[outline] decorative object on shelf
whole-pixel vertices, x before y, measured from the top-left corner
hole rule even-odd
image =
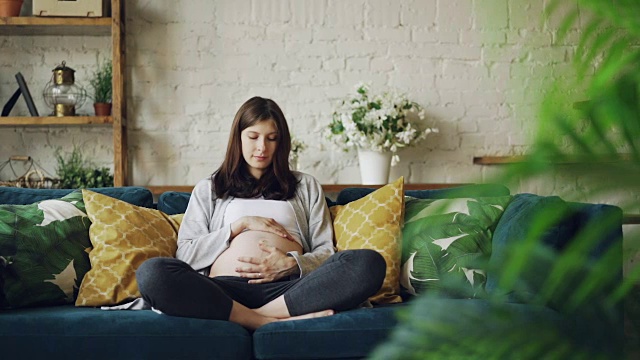
[[[36,162],[29,156],[11,156],[8,160],[0,164],[0,174],[7,165],[10,168],[13,174],[13,179],[9,180],[0,180],[0,186],[27,188],[36,188],[40,189],[45,188],[55,188],[59,184],[60,180],[54,178]],[[15,162],[23,162],[22,168],[26,168],[22,176],[18,176],[13,164]]]
[[[414,121],[425,119],[425,113],[421,106],[414,102],[408,100],[406,96],[395,91],[376,94],[371,94],[369,84],[358,84],[356,88],[356,94],[342,101],[334,113],[332,121],[328,127],[328,138],[345,151],[355,148],[359,150],[374,151],[380,153],[390,153],[390,165],[394,166],[399,162],[398,149],[403,147],[414,146],[432,132],[438,132],[437,128],[427,128],[422,130]],[[386,180],[378,184],[387,184]]]
[[[298,160],[300,155],[303,151],[307,149],[307,145],[303,141],[296,138],[292,136],[291,143],[291,149],[289,157],[289,162],[291,169],[297,171],[298,169]]]
[[[19,16],[23,4],[23,0],[0,0],[0,17],[15,17]]]
[[[1,116],[7,117],[17,101],[20,95],[22,94],[31,115],[32,116],[39,116],[39,114],[31,96],[29,89],[24,78],[19,71],[15,76],[16,80],[18,84],[18,88],[11,97],[5,105],[2,110]]]
[[[66,62],[62,60],[62,64],[58,66],[53,70],[52,79],[46,85],[43,92],[45,103],[54,110],[53,115],[58,117],[65,116],[75,116],[75,108],[83,105],[86,98],[86,92],[82,86],[75,84],[74,69],[66,66]]]
[[[33,0],[33,16],[60,16],[83,17],[98,17],[107,16],[108,8],[107,8],[109,1],[97,0],[75,0],[71,1],[51,0]]]
[[[60,149],[56,149],[57,168],[56,173],[60,179],[60,188],[70,188],[74,189],[83,188],[109,187],[114,186],[114,179],[107,167],[98,168],[93,164],[85,159],[80,149],[75,145],[72,151],[66,158],[61,153]]]
[[[105,60],[102,64],[98,58],[97,61],[97,67],[92,76],[89,82],[93,92],[87,96],[94,100],[94,108],[96,116],[108,116],[111,114],[112,102],[112,64],[110,60]]]

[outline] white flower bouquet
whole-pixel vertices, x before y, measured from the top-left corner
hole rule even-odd
[[[417,104],[408,100],[405,95],[394,92],[387,92],[380,94],[371,94],[368,84],[359,84],[356,88],[356,95],[342,101],[333,114],[332,122],[328,127],[328,138],[345,151],[353,148],[383,152],[391,152],[393,156],[391,166],[397,165],[399,158],[396,153],[399,148],[413,146],[425,138],[428,134],[439,131],[434,128],[421,129],[411,121],[416,119],[425,120],[425,111]]]

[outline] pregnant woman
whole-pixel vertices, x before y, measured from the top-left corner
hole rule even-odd
[[[335,253],[333,245],[333,228],[323,192],[318,181],[310,175],[290,170],[288,161],[291,137],[285,117],[278,105],[270,99],[254,97],[243,104],[235,116],[224,161],[211,177],[201,180],[194,188],[179,232],[176,258],[155,258],[144,262],[136,272],[139,288],[143,298],[155,308],[168,315],[232,321],[250,329],[255,329],[270,322],[328,316],[335,312],[355,308],[377,292],[383,282],[386,265],[381,255],[371,250],[349,250]]]

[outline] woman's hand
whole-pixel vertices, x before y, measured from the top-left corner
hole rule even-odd
[[[250,278],[249,283],[256,284],[272,282],[287,276],[297,273],[299,271],[296,260],[292,257],[287,256],[286,254],[275,247],[267,244],[265,240],[261,240],[258,244],[261,250],[267,254],[263,258],[247,257],[239,257],[238,261],[247,265],[235,268],[235,270],[241,277]]]
[[[251,230],[261,231],[273,233],[294,242],[294,238],[287,232],[285,228],[273,219],[257,216],[244,216],[237,220],[232,225],[232,234],[231,238],[233,238],[244,231]]]

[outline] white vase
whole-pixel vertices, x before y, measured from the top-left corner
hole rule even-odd
[[[369,150],[358,149],[358,154],[360,167],[361,179],[363,185],[383,185],[388,183],[392,154],[389,152],[380,152]]]

